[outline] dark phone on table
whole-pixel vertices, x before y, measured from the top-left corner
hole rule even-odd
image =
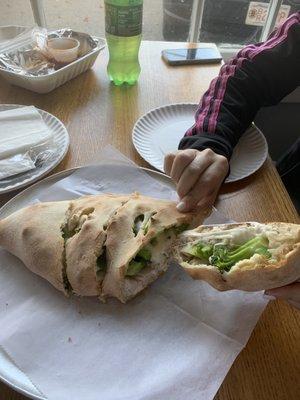
[[[162,57],[168,64],[173,65],[178,65],[199,64],[214,63],[218,63],[222,61],[222,57],[218,50],[214,48],[195,48],[191,49],[167,49],[162,51]]]

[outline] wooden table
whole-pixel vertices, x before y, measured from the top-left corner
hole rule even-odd
[[[169,67],[160,59],[160,53],[163,48],[181,47],[185,44],[156,42],[143,42],[140,55],[142,71],[138,84],[133,87],[115,87],[109,83],[106,73],[107,55],[106,51],[100,55],[93,69],[85,73],[51,93],[40,95],[0,82],[0,103],[32,104],[55,115],[63,121],[67,127],[71,140],[70,149],[65,159],[53,172],[76,166],[88,164],[99,159],[98,153],[107,143],[111,144],[140,165],[148,166],[135,151],[130,138],[133,125],[137,118],[154,107],[176,102],[197,102],[219,70],[219,66],[201,66]],[[276,301],[268,305],[252,334],[248,343],[235,362],[216,396],[216,400],[298,400],[300,396],[300,313],[283,302]],[[296,222],[298,217],[287,193],[271,161],[269,159],[258,172],[248,179],[224,187],[216,204],[219,210],[237,221],[254,220],[262,222],[267,221],[281,221]],[[25,400],[24,396],[17,393],[0,382],[0,400]],[[0,196],[1,206],[16,193]]]

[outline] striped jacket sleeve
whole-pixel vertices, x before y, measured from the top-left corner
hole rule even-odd
[[[195,116],[195,123],[186,133],[179,145],[179,149],[193,148],[200,150],[210,148],[216,152],[230,159],[233,149],[240,137],[250,125],[259,109],[263,106],[274,105],[300,85],[300,11],[291,16],[280,26],[275,30],[266,42],[247,46],[240,51],[237,56],[222,66],[219,75],[212,81],[208,90],[202,98]]]

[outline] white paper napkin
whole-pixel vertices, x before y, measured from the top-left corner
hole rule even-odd
[[[48,141],[53,134],[44,121],[37,109],[33,106],[25,106],[2,111],[0,111],[0,160],[18,154],[25,153],[35,146]]]
[[[142,294],[124,306],[113,300],[103,305],[95,299],[66,298],[47,283],[31,273],[16,258],[0,250],[0,345],[48,400],[128,400],[209,400],[213,398],[234,360],[247,341],[262,311],[267,303],[259,293],[247,293],[236,291],[219,293],[204,282],[194,281],[177,266],[171,267],[166,274]],[[107,191],[130,192],[135,189],[144,194],[150,194],[155,197],[175,197],[174,191],[169,187],[161,184],[110,149],[101,156],[102,160],[98,167],[85,168],[56,183],[30,201],[72,198],[82,193]],[[210,218],[210,223],[224,222],[224,218],[215,212]]]

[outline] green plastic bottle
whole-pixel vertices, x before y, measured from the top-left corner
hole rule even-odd
[[[134,85],[138,79],[141,70],[138,57],[142,34],[142,22],[143,0],[105,0],[105,22],[106,36],[109,52],[109,61],[107,69],[110,80],[116,85],[120,85],[125,84]]]

